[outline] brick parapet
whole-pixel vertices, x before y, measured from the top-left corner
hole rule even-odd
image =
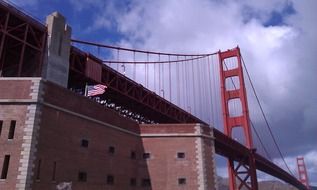
[[[85,116],[104,123],[108,123],[115,126],[120,126],[121,129],[134,133],[138,134],[140,133],[138,123],[128,118],[124,117],[120,115],[115,111],[103,106],[96,102],[86,97],[77,94],[69,90],[65,90],[64,88],[46,80],[45,85],[45,93],[43,97],[43,100],[47,107],[48,106],[53,105],[54,108],[61,108],[70,112]],[[65,100],[67,102],[65,105]]]
[[[40,78],[28,78],[4,77],[0,77],[0,101],[6,100],[10,100],[14,101],[19,100],[27,100],[31,99],[31,93],[32,89],[30,87],[32,84],[32,80],[36,80]]]
[[[186,134],[195,134],[195,124],[141,124],[140,126],[140,130],[141,134],[179,134],[177,135]]]

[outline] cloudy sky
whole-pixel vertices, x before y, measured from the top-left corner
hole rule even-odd
[[[317,0],[268,0],[264,1],[256,0],[243,0],[239,1],[229,0],[161,0],[154,1],[146,0],[124,0],[120,1],[100,0],[65,0],[61,1],[51,0],[13,0],[14,3],[41,21],[45,21],[45,16],[54,11],[59,11],[67,18],[67,22],[72,26],[74,38],[111,44],[117,44],[144,49],[183,53],[198,52],[212,52],[229,49],[239,45],[258,93],[265,112],[274,134],[291,170],[296,174],[296,156],[301,155],[305,157],[311,184],[317,185],[317,94],[317,64],[315,60],[317,53]],[[259,131],[264,139],[265,143],[271,143],[266,131],[262,127],[260,119],[256,119],[256,123],[260,126]],[[274,161],[283,165],[276,151],[273,155]],[[219,164],[218,169],[220,175],[225,175],[223,164]],[[249,106],[252,113],[253,106]]]

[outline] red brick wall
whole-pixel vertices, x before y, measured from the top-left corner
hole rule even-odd
[[[0,139],[0,171],[1,173],[4,158],[6,154],[10,155],[10,159],[9,166],[8,175],[6,180],[0,180],[0,189],[15,189],[16,181],[18,173],[19,162],[21,155],[20,156],[23,134],[23,129],[25,120],[26,106],[22,105],[0,105],[0,120],[3,120],[3,124]],[[16,124],[14,136],[13,140],[8,140],[8,136],[10,125],[11,120],[16,120]]]
[[[122,117],[113,111],[103,107],[92,101],[58,87],[50,83],[45,83],[44,102],[50,104],[54,105],[72,112],[70,113],[45,105],[42,108],[41,125],[39,133],[37,159],[36,163],[33,189],[54,189],[57,184],[61,182],[72,182],[73,188],[77,190],[84,189],[133,189],[130,185],[130,178],[137,178],[137,187],[140,185],[139,172],[142,172],[142,176],[148,176],[146,166],[141,158],[143,154],[143,149],[142,142],[138,135],[138,124],[131,120]],[[95,119],[132,132],[136,134],[124,133],[103,124],[94,122],[88,119]],[[87,182],[78,182],[78,174],[81,170],[87,173]],[[108,175],[114,175],[114,185],[107,185],[106,180]],[[37,164],[39,159],[41,160],[40,175],[40,180],[36,180],[37,172]],[[81,147],[81,140],[86,138],[89,142],[88,148]],[[56,162],[56,181],[52,180],[54,162]],[[109,146],[115,146],[115,154],[109,154],[108,150]],[[137,159],[130,159],[131,151],[135,151]],[[89,118],[84,118],[74,114],[81,114]]]
[[[196,124],[165,124],[153,125],[143,124],[142,126],[141,124],[140,130],[142,134],[150,134],[154,133],[163,134],[171,134],[175,133],[179,134],[194,133],[195,133],[196,130],[195,129]]]
[[[31,80],[17,80],[13,79],[9,80],[11,78],[7,78],[7,80],[1,80],[0,81],[0,99],[27,99],[31,98],[30,95],[31,91],[30,87],[32,84]]]
[[[45,102],[61,107],[65,109],[73,111],[105,122],[111,122],[111,124],[118,126],[121,128],[129,130],[139,134],[139,128],[137,124],[131,120],[127,118],[123,117],[119,115],[114,111],[110,109],[105,108],[92,100],[82,96],[80,96],[72,92],[54,84],[55,83],[47,82],[45,84],[45,91],[44,96]]]
[[[8,104],[6,99],[30,99],[30,88],[31,84],[32,84],[30,80],[16,80],[12,79],[10,80],[0,80],[0,118],[3,122],[2,129],[0,137],[0,172],[1,172],[5,155],[10,155],[10,159],[7,179],[3,180],[0,179],[0,189],[7,189],[5,190],[15,189],[17,181],[18,169],[19,165],[19,161],[21,157],[21,149],[23,134],[23,130],[25,122],[27,109],[27,104]],[[15,120],[16,122],[14,137],[12,140],[8,140],[8,136],[11,120]]]
[[[202,126],[198,124],[156,124],[152,125],[140,125],[143,144],[145,152],[151,153],[150,159],[147,160],[148,169],[150,176],[153,190],[164,190],[189,189],[187,190],[195,189],[199,189],[200,183],[198,173],[201,172],[202,177],[206,174],[206,189],[214,189],[214,179],[212,155],[213,155],[212,148],[212,139],[208,138],[199,137],[199,135],[210,135],[210,128],[206,126]],[[198,139],[203,139],[202,142],[203,149],[202,154],[202,160],[204,160],[205,174],[204,174],[198,169],[200,166],[198,158]],[[178,178],[186,178],[186,184],[182,185],[178,184]],[[185,158],[177,158],[177,152],[185,152]]]
[[[202,126],[195,124],[181,124],[139,125],[135,122],[121,116],[115,112],[100,105],[86,98],[82,97],[49,82],[43,82],[44,88],[43,103],[40,103],[40,126],[37,137],[36,154],[36,160],[34,161],[32,190],[56,189],[56,185],[61,182],[72,182],[74,190],[93,189],[110,189],[114,190],[131,189],[151,189],[155,190],[180,189],[199,189],[199,166],[197,152],[197,139],[202,139],[202,155],[205,165],[204,174],[207,178],[206,187],[213,190],[214,183],[213,179],[212,151],[213,145],[210,138],[204,138],[200,135],[210,135],[210,129],[206,126]],[[0,80],[0,120],[5,120],[0,139],[0,167],[2,167],[4,155],[10,152],[11,158],[8,179],[0,181],[0,189],[15,189],[21,151],[23,131],[26,118],[28,103],[2,103],[6,99],[30,99],[31,88],[32,82],[20,80],[4,82]],[[17,120],[17,126],[14,140],[10,143],[7,139],[9,120]],[[87,172],[87,182],[78,182],[78,175],[79,171]],[[142,179],[151,178],[152,187],[142,187]],[[114,175],[114,185],[107,185],[107,175]],[[88,148],[81,147],[81,139],[89,140]],[[186,178],[186,185],[178,185],[178,178]],[[146,160],[142,158],[144,151],[151,154],[150,159]],[[177,158],[177,152],[185,152],[185,159]],[[115,152],[112,156],[108,151],[109,146],[115,146]],[[130,186],[130,178],[135,178],[137,183],[135,187]],[[56,162],[55,180],[52,179],[54,162]],[[5,84],[23,89],[21,93]],[[137,159],[131,159],[131,151],[135,151]],[[41,160],[41,165],[38,169],[38,161]],[[37,178],[39,170],[39,181]]]
[[[151,158],[147,162],[153,190],[159,190],[192,189],[198,189],[197,183],[197,176],[195,146],[195,138],[175,138],[173,137],[169,138],[163,137],[165,138],[144,138],[143,140],[145,151],[151,153]],[[180,178],[185,176],[187,183],[186,185],[178,185],[178,178]],[[185,152],[186,156],[184,159],[177,159],[177,151],[181,152]]]

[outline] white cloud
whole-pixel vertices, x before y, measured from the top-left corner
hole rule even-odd
[[[101,29],[107,28],[108,30],[112,25],[111,19],[110,21],[109,19],[105,17],[101,17],[95,20],[94,21],[92,25],[88,27],[85,31],[87,33],[89,33],[96,30]]]
[[[99,7],[100,9],[105,3],[105,1],[101,0],[79,0],[81,1],[75,0],[69,0],[69,1],[74,9],[77,11],[84,11],[91,10],[95,10],[99,11]]]

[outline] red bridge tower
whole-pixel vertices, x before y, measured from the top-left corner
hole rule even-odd
[[[224,133],[228,136],[232,138],[232,134],[233,128],[242,128],[244,133],[245,141],[245,146],[250,150],[248,156],[244,157],[239,160],[228,157],[228,162],[229,184],[230,190],[238,190],[242,189],[257,190],[258,188],[257,178],[256,171],[254,155],[255,149],[253,149],[253,144],[251,131],[250,126],[249,114],[247,101],[247,97],[243,75],[243,67],[242,67],[240,50],[237,46],[237,48],[223,52],[219,51],[220,75],[221,89],[222,103],[224,126]],[[235,115],[233,114],[232,105],[229,105],[233,102],[240,104],[241,109],[241,113]],[[228,83],[232,82],[234,85],[234,89],[230,89]]]
[[[301,182],[306,186],[308,190],[310,190],[309,182],[307,173],[306,166],[304,160],[304,158],[302,157],[297,157],[297,163],[299,178],[300,182]]]

